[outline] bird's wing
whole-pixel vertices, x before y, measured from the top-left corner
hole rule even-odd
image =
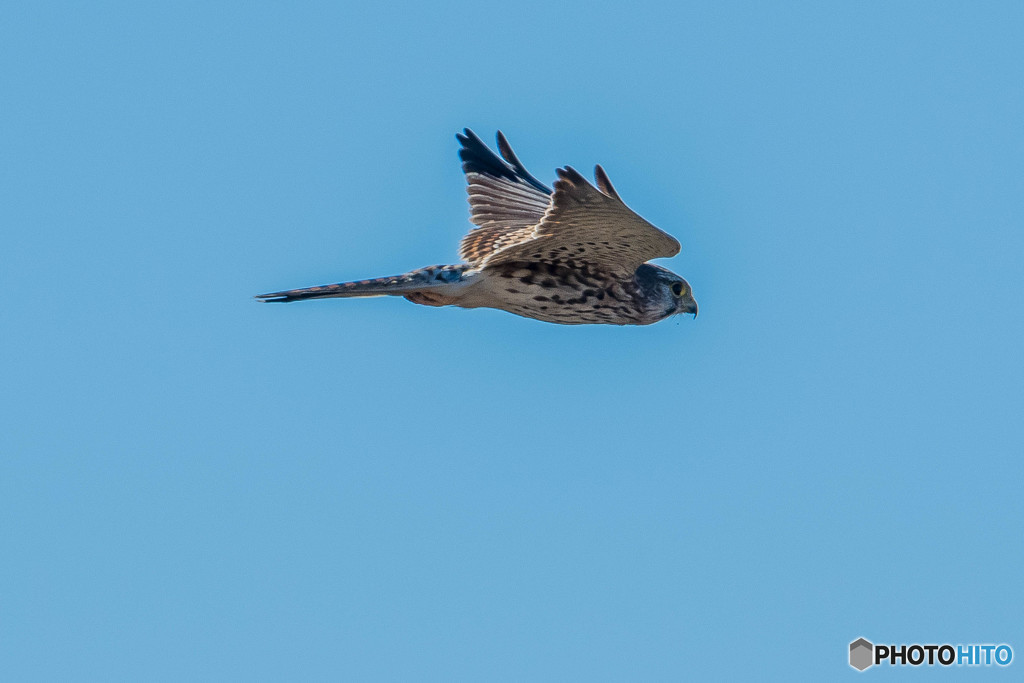
[[[508,262],[525,261],[575,262],[595,265],[603,269],[630,273],[650,259],[673,256],[679,253],[680,245],[673,237],[646,221],[624,204],[601,167],[597,166],[594,173],[599,187],[594,187],[578,172],[570,167],[559,169],[550,204],[537,225],[532,228],[522,228],[506,236],[504,245],[496,249],[480,263],[484,267]]]
[[[498,147],[503,159],[497,156],[469,128],[456,136],[462,146],[459,153],[467,180],[468,199],[471,209],[471,221],[477,226],[464,237],[460,245],[460,256],[472,264],[478,265],[494,252],[530,236],[547,211],[552,191],[528,172],[516,156],[501,131],[497,133]]]

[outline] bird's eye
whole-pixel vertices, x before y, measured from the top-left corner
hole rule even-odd
[[[682,283],[677,282],[672,284],[671,288],[673,293],[677,296],[681,296],[683,292],[684,288]]]

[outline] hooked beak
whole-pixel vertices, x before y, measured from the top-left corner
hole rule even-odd
[[[678,310],[679,313],[689,313],[693,315],[694,319],[696,319],[698,312],[698,307],[697,303],[695,299],[690,298],[689,300],[681,304]]]

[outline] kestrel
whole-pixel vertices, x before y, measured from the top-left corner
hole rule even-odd
[[[681,250],[678,241],[642,218],[624,204],[600,165],[595,167],[596,188],[572,167],[558,168],[553,192],[524,168],[500,130],[496,135],[500,158],[469,129],[456,136],[461,144],[459,155],[466,175],[473,227],[460,243],[460,255],[467,263],[423,268],[400,275],[270,293],[256,297],[264,302],[289,302],[315,298],[401,296],[415,303],[434,306],[488,307],[547,322],[569,324],[647,325],[678,313],[697,314],[698,307],[688,282],[665,268],[647,263],[650,259],[675,256]]]

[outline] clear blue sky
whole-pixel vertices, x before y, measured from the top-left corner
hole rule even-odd
[[[1008,642],[1024,658],[1024,359],[1024,53],[1021,3],[678,3],[370,3],[18,3],[0,22],[2,288],[2,427],[0,431],[0,677],[6,680],[535,680],[822,679],[859,675],[846,665],[847,643],[861,635],[876,642]],[[702,313],[645,328],[557,327],[490,310],[431,309],[391,298],[262,306],[251,295],[453,262],[468,216],[454,133],[467,125],[489,141],[500,127],[535,175],[549,182],[557,165],[604,166],[628,203],[684,244],[668,266],[692,282]]]

